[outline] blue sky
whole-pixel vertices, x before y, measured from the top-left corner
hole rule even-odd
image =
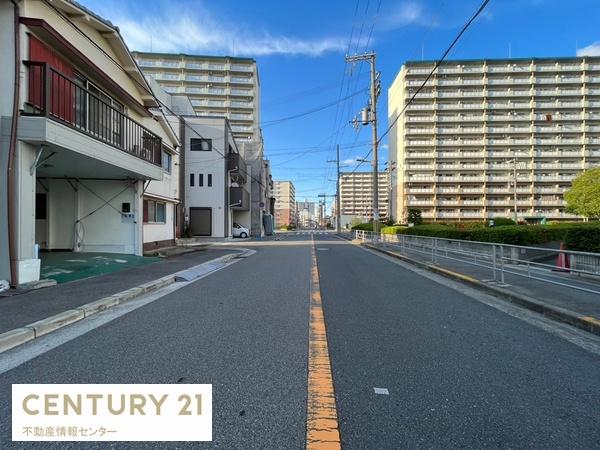
[[[382,74],[382,94],[379,101],[380,134],[387,128],[387,90],[404,61],[414,59],[435,59],[440,57],[459,29],[480,4],[482,0],[394,0],[262,1],[232,0],[228,1],[172,0],[79,0],[86,6],[118,25],[131,49],[177,52],[255,57],[258,63],[261,85],[261,108],[266,154],[271,161],[274,179],[291,179],[296,186],[298,200],[315,200],[317,194],[335,192],[335,165],[327,162],[335,157],[335,144],[339,143],[346,170],[352,170],[356,158],[365,155],[369,150],[370,129],[364,126],[358,133],[347,123],[367,101],[368,65],[353,67],[344,63],[345,52],[373,50],[377,53],[377,65]],[[491,0],[484,14],[475,22],[450,55],[449,59],[498,58],[516,57],[572,56],[577,53],[600,55],[600,0]],[[316,109],[350,96],[347,100],[312,114],[291,120],[273,123],[268,122]],[[382,163],[388,157],[384,141],[381,156]],[[358,169],[367,170],[367,164]]]

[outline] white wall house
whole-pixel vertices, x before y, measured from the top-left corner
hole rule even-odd
[[[162,53],[132,52],[144,74],[156,80],[168,93],[189,96],[196,115],[206,117],[227,117],[230,123],[233,135],[245,159],[253,174],[249,190],[251,194],[251,235],[259,235],[268,232],[271,227],[264,224],[272,220],[273,208],[272,180],[269,162],[264,159],[264,144],[260,124],[260,78],[257,64],[255,59],[226,56],[216,56]]]
[[[9,195],[0,195],[0,279],[9,279],[14,286],[39,279],[40,265],[36,244],[42,249],[59,249],[77,252],[104,252],[142,254],[144,238],[144,191],[175,201],[179,196],[172,178],[162,167],[163,153],[177,155],[178,140],[163,120],[149,110],[159,106],[116,27],[77,4],[64,0],[49,2],[20,0],[15,8],[11,2],[0,2],[0,55],[3,65],[0,75],[0,165]],[[168,235],[157,229],[156,241],[162,241]]]
[[[181,193],[183,192],[182,179],[183,175],[182,168],[183,160],[180,154],[182,150],[183,122],[182,115],[195,114],[193,107],[188,97],[184,95],[172,95],[168,93],[151,77],[147,76],[147,80],[161,106],[151,109],[155,119],[162,123],[166,131],[177,143],[178,147],[173,148],[163,144],[162,160],[163,178],[157,181],[150,180],[146,183],[143,198],[143,245],[144,251],[150,251],[162,247],[175,245],[175,239],[181,237],[183,230],[183,214]]]
[[[184,129],[185,137],[185,172],[184,176],[185,194],[185,211],[186,233],[191,236],[227,238],[232,236],[233,223],[237,223],[249,229],[251,224],[249,184],[251,179],[250,168],[246,166],[243,152],[238,148],[227,119],[223,117],[214,117],[186,116]]]

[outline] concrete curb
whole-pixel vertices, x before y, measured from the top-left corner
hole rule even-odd
[[[600,320],[589,316],[584,316],[562,308],[545,303],[532,297],[516,293],[494,286],[489,285],[473,277],[432,264],[414,260],[404,255],[384,249],[379,248],[365,243],[363,246],[419,267],[444,276],[467,283],[502,299],[526,308],[533,311],[541,314],[549,318],[578,328],[596,335],[600,335]]]
[[[0,334],[0,354],[15,347],[76,322],[90,316],[130,301],[144,294],[152,292],[176,282],[176,274],[171,274],[143,284],[74,308],[10,331]],[[201,264],[226,263],[238,257],[241,253],[236,252],[219,257]]]

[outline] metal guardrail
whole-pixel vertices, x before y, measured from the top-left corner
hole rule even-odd
[[[546,248],[440,238],[400,234],[376,234],[370,231],[354,230],[354,238],[360,241],[385,248],[390,247],[403,253],[414,252],[425,256],[434,264],[445,259],[491,270],[492,280],[504,284],[506,274],[517,276],[600,295],[600,254],[595,253]]]

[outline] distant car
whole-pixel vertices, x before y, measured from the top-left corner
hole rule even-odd
[[[237,223],[233,223],[233,237],[246,238],[249,236],[249,230],[246,228]]]

